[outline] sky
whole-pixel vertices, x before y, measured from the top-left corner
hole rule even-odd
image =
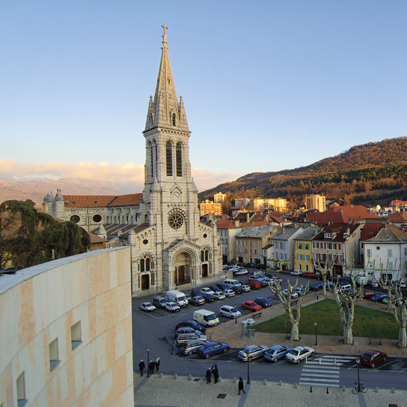
[[[134,185],[134,192],[142,192],[144,178],[145,142],[143,135],[149,98],[154,93],[161,53],[162,25],[167,25],[169,54],[177,94],[183,98],[190,131],[190,158],[193,176],[200,192],[249,173],[275,171],[300,167],[343,152],[356,145],[392,138],[407,136],[407,31],[406,26],[407,2],[403,0],[259,0],[251,2],[236,0],[181,1],[91,0],[0,0],[0,179],[12,182],[50,178],[90,178]]]

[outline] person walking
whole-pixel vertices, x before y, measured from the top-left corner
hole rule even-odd
[[[160,363],[160,357],[157,357],[155,363],[156,370],[157,372],[159,371]]]
[[[150,374],[154,374],[155,365],[155,361],[152,360],[149,364],[149,366]]]
[[[139,364],[139,368],[141,376],[143,376],[143,372],[145,367],[145,364],[142,359]]]
[[[241,393],[241,391],[246,394],[245,390],[244,389],[244,383],[242,377],[239,377],[238,388],[238,395],[242,394]]]
[[[208,368],[205,375],[206,376],[207,384],[210,384],[211,382],[211,374],[212,376],[211,370],[212,369]]]
[[[212,373],[214,377],[214,383],[217,383],[219,380],[219,372],[216,364],[215,363],[212,367]]]

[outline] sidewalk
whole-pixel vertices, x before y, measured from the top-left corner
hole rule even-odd
[[[399,407],[406,406],[407,391],[397,391],[393,393],[389,390],[369,390],[364,394],[360,393],[356,395],[352,394],[351,389],[330,389],[327,395],[327,388],[313,387],[312,394],[309,387],[284,384],[280,385],[275,382],[252,381],[251,385],[245,385],[246,394],[238,396],[237,384],[234,380],[226,379],[216,384],[207,384],[203,378],[190,378],[181,376],[163,375],[155,374],[148,378],[135,374],[134,378],[135,388],[135,407],[142,407],[218,407],[285,407],[289,406],[298,407],[329,407],[333,406],[346,407],[386,406],[391,405]]]
[[[402,349],[397,346],[397,340],[390,340],[384,339],[380,346],[376,341],[369,345],[369,338],[354,337],[354,345],[345,345],[343,342],[343,336],[334,336],[318,335],[318,346],[315,346],[315,335],[302,335],[300,329],[300,336],[301,340],[297,342],[292,342],[286,338],[286,333],[267,333],[257,332],[254,339],[241,338],[241,322],[246,319],[250,318],[250,314],[238,319],[237,324],[232,320],[221,324],[209,330],[210,339],[216,342],[222,341],[227,343],[233,348],[243,348],[252,344],[259,344],[271,347],[277,344],[282,345],[287,345],[292,347],[299,346],[308,346],[314,348],[316,352],[321,353],[349,355],[360,355],[369,349],[377,349],[383,351],[391,356],[407,357],[407,348]],[[286,313],[283,305],[279,304],[262,310],[262,316],[255,319],[256,323],[262,322]],[[369,300],[361,300],[357,305],[368,307],[387,312],[387,305],[380,303],[376,303]],[[319,299],[318,301],[316,295],[311,293],[305,296],[303,300],[302,307],[324,300],[323,294],[319,293]],[[327,293],[326,298],[333,299],[333,293]]]

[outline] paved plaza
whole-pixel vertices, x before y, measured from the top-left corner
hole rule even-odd
[[[205,378],[155,374],[148,378],[135,373],[134,377],[135,389],[135,407],[149,406],[172,407],[283,407],[291,406],[300,407],[332,407],[382,407],[386,406],[397,407],[407,406],[407,391],[398,391],[369,389],[367,393],[354,395],[349,388],[328,389],[323,387],[313,387],[311,392],[309,386],[292,385],[283,383],[274,382],[252,381],[250,385],[245,384],[246,393],[238,397],[237,382],[233,379],[226,379],[216,384],[207,384]]]

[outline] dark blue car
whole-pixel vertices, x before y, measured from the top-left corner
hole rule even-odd
[[[272,305],[272,304],[267,298],[263,297],[259,297],[254,300],[254,301],[263,308],[271,307]]]
[[[211,356],[218,354],[227,352],[230,348],[230,346],[226,343],[222,342],[218,343],[214,342],[207,342],[205,345],[200,348],[199,347],[198,353],[201,358],[208,358]]]
[[[240,294],[244,292],[245,292],[244,288],[241,286],[232,286],[231,288],[235,293],[236,294]]]
[[[211,294],[206,293],[202,293],[202,297],[204,298],[205,302],[214,302],[216,298]]]
[[[189,327],[202,332],[203,333],[205,333],[206,329],[206,328],[195,321],[193,320],[189,320],[187,321],[179,322],[176,326],[176,331],[178,328],[185,327]]]

